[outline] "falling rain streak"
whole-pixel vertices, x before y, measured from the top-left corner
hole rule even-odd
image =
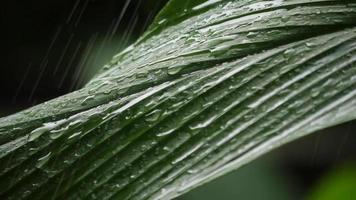
[[[50,70],[50,75],[59,81],[54,82],[58,91],[67,90],[72,91],[81,87],[86,83],[89,77],[93,76],[94,72],[101,66],[109,60],[113,54],[130,44],[133,38],[140,34],[149,24],[157,10],[158,6],[154,5],[154,9],[149,11],[145,19],[140,19],[140,12],[142,1],[140,0],[134,3],[130,0],[120,2],[119,12],[112,16],[111,22],[107,27],[106,31],[100,30],[88,37],[83,35],[82,31],[83,27],[87,26],[88,17],[85,13],[91,13],[96,5],[90,5],[96,3],[95,1],[85,0],[76,0],[68,10],[66,18],[58,23],[58,26],[41,61],[38,66],[37,78],[32,78],[33,85],[29,94],[28,101],[33,102],[37,102],[37,91],[43,91],[45,84],[44,75],[47,79]],[[32,62],[27,68],[17,89],[12,99],[16,99],[21,92],[27,76],[37,67],[37,62]],[[113,49],[109,53],[107,49]],[[87,23],[80,23],[83,21]]]

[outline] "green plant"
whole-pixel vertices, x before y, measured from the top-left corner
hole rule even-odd
[[[119,54],[93,79],[82,89],[0,120],[0,189],[1,199],[132,199],[169,199],[230,171],[281,145],[314,131],[356,118],[356,7],[356,0],[292,0],[286,1],[238,0],[195,0],[191,1],[171,0],[149,29],[136,43]]]

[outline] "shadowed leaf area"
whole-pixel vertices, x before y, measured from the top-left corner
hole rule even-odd
[[[82,89],[13,115],[0,119],[0,199],[112,199],[171,199],[232,170],[283,144],[321,129],[351,120],[356,118],[356,0],[208,0],[190,1],[172,0],[165,7],[145,34],[135,43],[117,55]]]

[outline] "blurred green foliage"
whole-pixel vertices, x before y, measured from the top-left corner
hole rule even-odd
[[[324,177],[320,181],[311,192],[311,193],[307,199],[310,200],[356,200],[356,163],[351,163],[341,166],[340,166],[330,172]]]
[[[218,200],[216,199],[225,200],[232,200],[236,199],[243,200],[289,200],[298,199],[299,195],[293,182],[293,179],[286,174],[276,165],[275,160],[270,156],[274,156],[274,154],[269,154],[262,159],[253,161],[253,162],[241,168],[218,179],[208,183],[202,187],[200,187],[178,198],[178,200]]]

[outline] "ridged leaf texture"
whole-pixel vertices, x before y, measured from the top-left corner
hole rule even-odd
[[[0,199],[118,199],[122,200],[161,199],[171,199],[232,170],[285,143],[327,127],[351,120],[356,118],[356,0],[200,0],[190,1],[172,0],[165,7],[145,34],[134,44],[114,57],[110,63],[82,89],[10,116],[0,119]]]

